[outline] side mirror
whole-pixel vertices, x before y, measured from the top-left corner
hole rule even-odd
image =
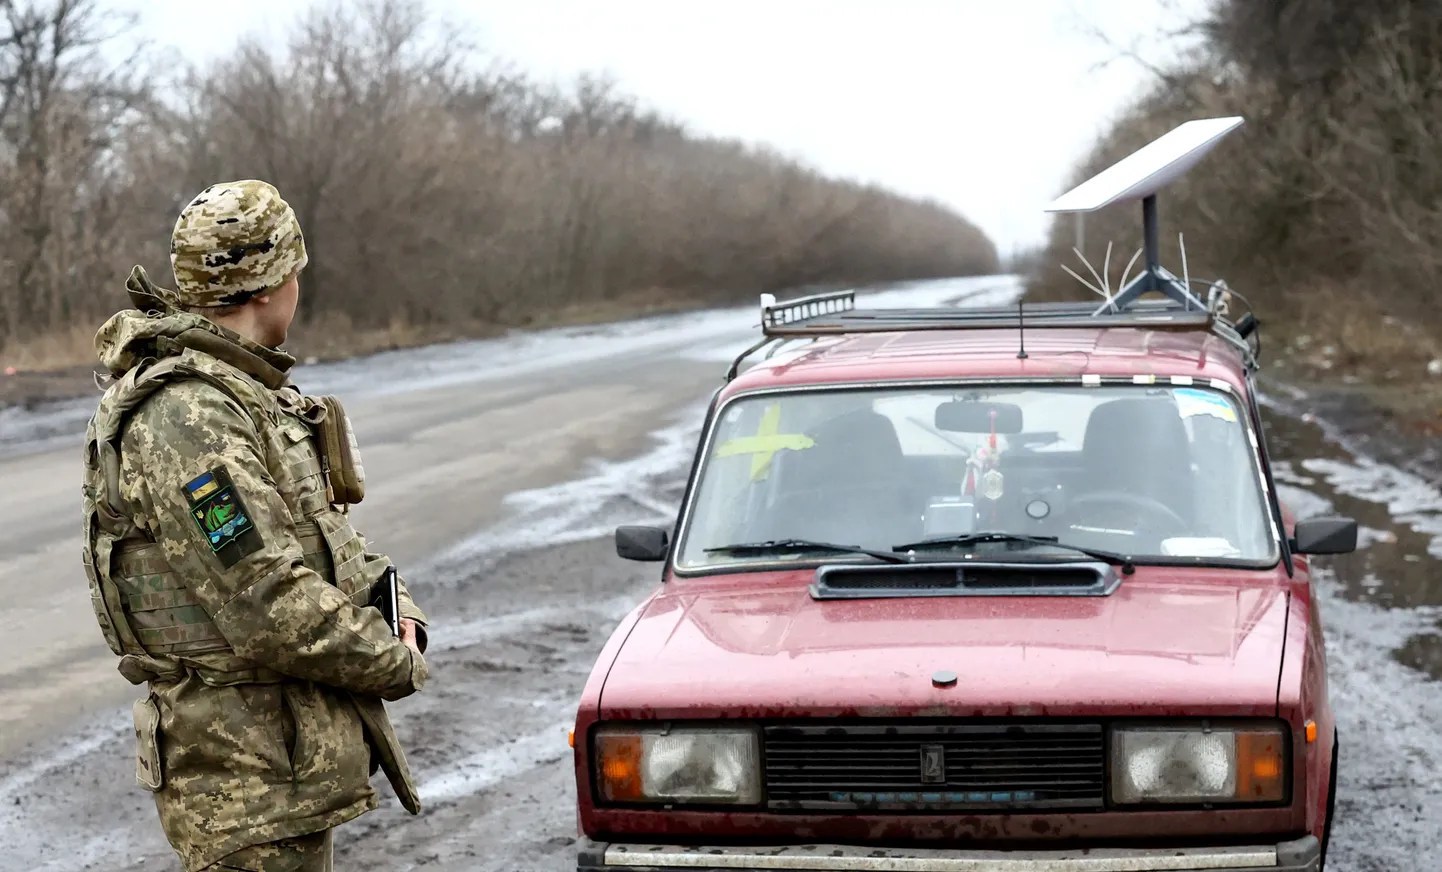
[[[624,559],[647,562],[656,562],[665,560],[669,549],[669,532],[663,528],[646,526],[621,526],[615,530],[615,545],[618,556]]]
[[[1323,517],[1296,522],[1292,548],[1295,553],[1313,555],[1351,553],[1357,549],[1358,527],[1356,520],[1340,517]]]

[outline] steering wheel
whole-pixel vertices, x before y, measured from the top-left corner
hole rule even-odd
[[[1122,491],[1096,491],[1082,494],[1070,500],[1066,514],[1071,515],[1097,504],[1117,506],[1133,509],[1140,514],[1165,516],[1177,533],[1188,532],[1189,525],[1175,510],[1158,500],[1144,495]]]

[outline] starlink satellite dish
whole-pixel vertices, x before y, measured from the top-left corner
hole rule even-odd
[[[1096,311],[1121,311],[1136,298],[1148,292],[1159,292],[1188,308],[1207,308],[1181,280],[1159,265],[1159,224],[1157,208],[1157,193],[1193,168],[1219,141],[1244,123],[1241,116],[1193,120],[1182,124],[1055,199],[1044,211],[1066,213],[1091,212],[1119,202],[1142,200],[1144,244],[1146,265],[1142,273]]]
[[[1118,202],[1141,199],[1155,194],[1194,167],[1220,140],[1243,124],[1243,117],[1235,117],[1195,120],[1184,123],[1109,167],[1056,199],[1046,208],[1046,212],[1090,212]]]

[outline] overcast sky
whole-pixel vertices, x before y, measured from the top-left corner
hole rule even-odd
[[[877,182],[900,192],[937,198],[981,225],[1003,252],[1042,241],[1050,220],[1041,210],[1062,188],[1072,165],[1147,78],[1142,67],[1125,59],[1099,67],[1117,54],[1085,31],[1092,24],[1123,45],[1145,40],[1206,0],[728,0],[724,3],[693,0],[431,0],[432,9],[470,25],[486,52],[513,61],[537,77],[567,79],[583,71],[610,72],[627,91],[701,131],[765,142],[830,174]],[[193,61],[228,48],[243,31],[279,38],[307,0],[247,0],[241,5],[193,0],[113,0],[114,6],[138,10],[148,38],[175,46]],[[1151,44],[1144,53],[1158,59],[1164,53]]]

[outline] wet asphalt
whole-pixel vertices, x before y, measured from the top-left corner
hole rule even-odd
[[[644,354],[687,358],[663,411],[650,410],[646,430],[622,447],[601,433],[567,444],[567,459],[532,473],[476,514],[473,530],[412,547],[413,590],[431,616],[431,681],[424,693],[392,708],[427,808],[418,818],[404,812],[378,776],[384,807],[339,830],[336,867],[351,870],[562,870],[574,868],[575,807],[566,731],[593,659],[617,621],[656,583],[657,568],[616,558],[607,532],[618,523],[668,522],[679,501],[709,385],[696,365],[720,367],[734,334],[721,330],[710,336],[714,352],[657,347]],[[1282,385],[1268,390],[1267,433],[1283,494],[1301,517],[1335,511],[1356,517],[1364,528],[1358,553],[1318,561],[1318,593],[1328,646],[1330,688],[1343,743],[1331,872],[1390,872],[1432,867],[1423,859],[1442,847],[1442,470],[1373,429],[1350,429],[1342,408],[1317,419],[1306,395]],[[96,704],[68,709],[66,719],[0,755],[0,870],[173,870],[179,867],[160,834],[149,795],[134,785],[127,710],[97,694]],[[633,348],[579,362],[625,380],[640,378],[617,358],[642,353]],[[497,408],[520,408],[541,384],[528,382],[522,395],[496,396]],[[332,372],[336,385],[365,372],[357,363]]]

